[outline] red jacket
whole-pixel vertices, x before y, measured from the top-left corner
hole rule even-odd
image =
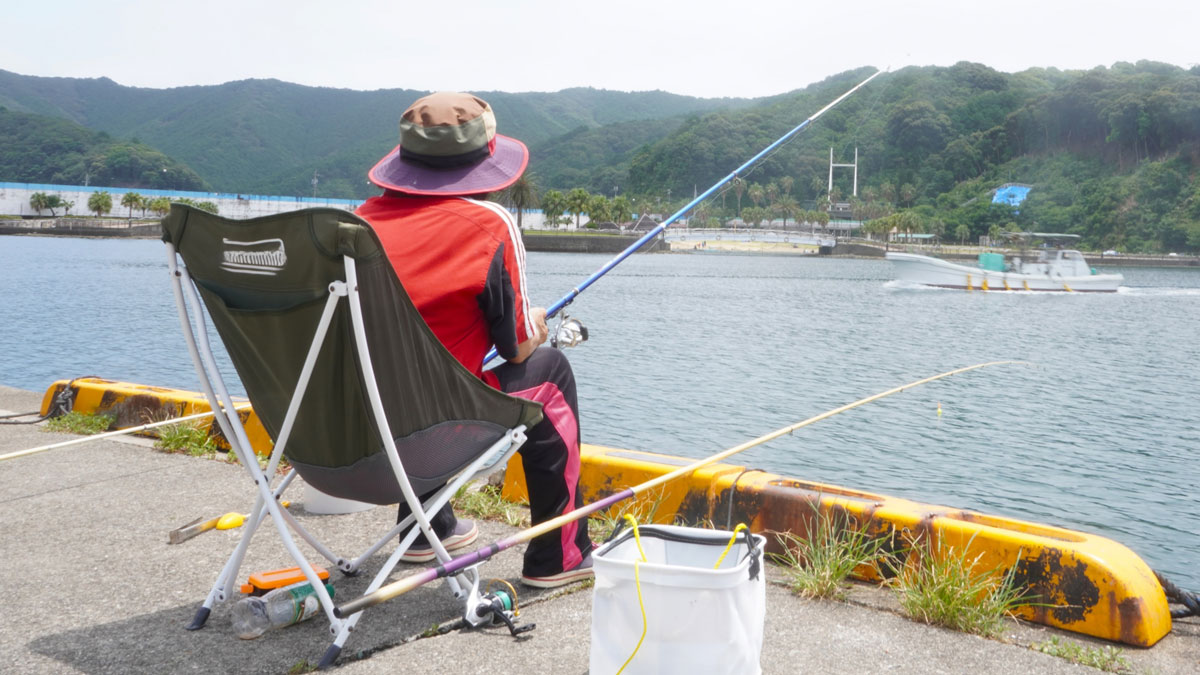
[[[456,197],[419,197],[392,192],[367,200],[356,212],[372,225],[409,296],[439,340],[465,367],[495,386],[495,378],[482,372],[483,358],[494,344],[503,358],[516,356],[517,345],[533,335],[525,283],[525,253],[519,232],[509,212],[496,203]]]

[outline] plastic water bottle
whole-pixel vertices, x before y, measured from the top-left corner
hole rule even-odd
[[[268,630],[298,623],[311,617],[319,611],[320,604],[311,584],[307,582],[303,582],[275,589],[262,596],[252,596],[241,599],[231,609],[231,618],[234,631],[240,639],[253,639],[259,637]],[[325,583],[325,588],[332,598],[334,593],[333,587]]]

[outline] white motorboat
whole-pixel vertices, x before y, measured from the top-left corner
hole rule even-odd
[[[1067,249],[1040,249],[1032,259],[1027,255],[1015,255],[1006,260],[1004,254],[988,252],[980,254],[976,265],[952,262],[925,255],[899,252],[886,252],[886,258],[894,265],[897,280],[929,286],[969,290],[1003,291],[1102,292],[1115,292],[1124,280],[1121,274],[1097,274],[1079,251]],[[1035,233],[1022,233],[1026,237],[1040,236]],[[1065,235],[1054,235],[1060,239]]]

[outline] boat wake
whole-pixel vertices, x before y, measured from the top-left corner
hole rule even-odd
[[[926,292],[946,292],[960,294],[967,293],[966,288],[951,288],[925,285],[917,282],[900,280],[884,281],[883,288],[889,291],[896,292],[921,291]],[[971,292],[992,295],[1014,295],[1063,296],[1086,296],[1097,295],[1093,293],[1074,293],[1038,291],[1034,290],[1028,291],[1020,289],[1002,290],[993,290],[985,291],[976,287]],[[1124,291],[1123,286],[1118,292]]]
[[[1200,288],[1158,287],[1130,287],[1122,286],[1118,288],[1118,294],[1134,296],[1191,296],[1200,297]]]

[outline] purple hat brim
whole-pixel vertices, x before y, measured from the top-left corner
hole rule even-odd
[[[422,195],[465,196],[503,190],[515,182],[523,173],[528,163],[528,151],[522,141],[496,133],[494,153],[478,163],[453,169],[438,169],[401,159],[399,145],[380,160],[368,173],[369,180],[379,187],[408,194]]]

